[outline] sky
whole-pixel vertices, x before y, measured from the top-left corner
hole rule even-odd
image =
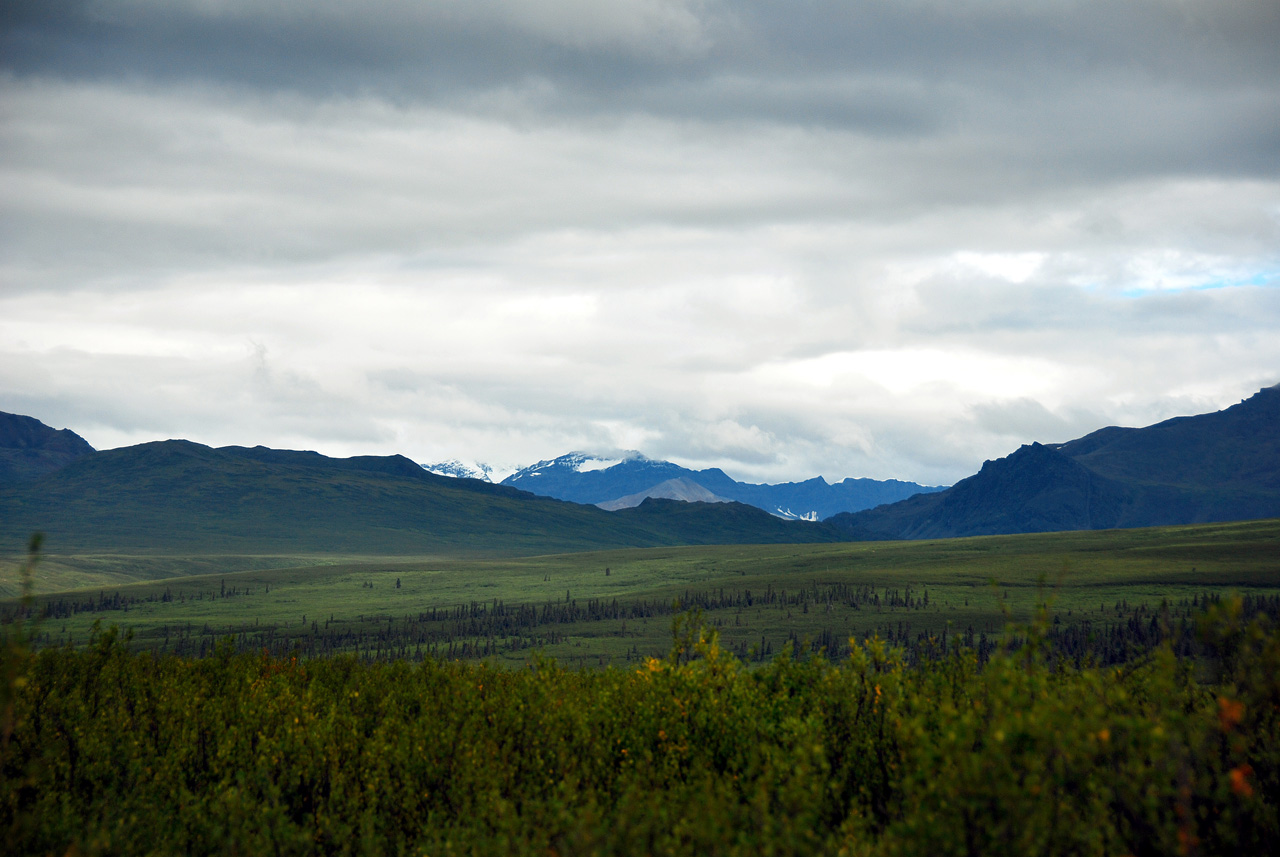
[[[1139,426],[1231,405],[1280,378],[1280,4],[1269,0],[739,0],[7,0],[0,24],[0,408],[74,430],[99,449],[161,439],[316,450],[334,456],[401,453],[424,464],[458,457],[509,469],[569,452],[626,449],[754,482],[869,476],[948,485],[1025,443],[1065,441],[1110,424]]]

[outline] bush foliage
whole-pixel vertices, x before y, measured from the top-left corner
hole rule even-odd
[[[750,670],[725,650],[695,616],[680,617],[671,654],[629,670],[574,671],[543,660],[522,671],[447,661],[369,663],[341,657],[304,660],[237,653],[229,641],[205,659],[131,652],[127,638],[109,629],[87,647],[26,651],[19,636],[5,644],[5,734],[0,756],[0,821],[10,853],[395,854],[1134,854],[1278,853],[1280,834],[1280,639],[1262,619],[1245,620],[1237,602],[1223,602],[1203,623],[1217,658],[1198,666],[1165,648],[1124,667],[1071,667],[1044,657],[1034,632],[1018,650],[999,652],[985,663],[960,645],[914,666],[879,638],[861,642],[842,663],[789,653]]]

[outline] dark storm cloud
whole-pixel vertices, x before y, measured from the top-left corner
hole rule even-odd
[[[4,66],[17,74],[210,82],[321,95],[375,93],[385,98],[446,103],[489,91],[545,81],[543,109],[573,113],[646,111],[671,115],[825,125],[899,134],[996,120],[1038,138],[1042,132],[1067,133],[1082,119],[1082,97],[1113,123],[1111,134],[1139,134],[1147,112],[1165,124],[1174,118],[1167,105],[1227,94],[1218,108],[1242,139],[1243,170],[1275,165],[1276,123],[1273,81],[1280,75],[1280,4],[1241,0],[1221,2],[871,2],[668,2],[641,0],[596,4],[577,2],[319,2],[116,2],[20,0],[6,8],[0,52]],[[1001,116],[983,109],[997,95],[1017,116]],[[1098,103],[1114,97],[1114,112]],[[1213,142],[1208,131],[1195,142]]]
[[[612,89],[662,69],[685,78],[691,69],[705,72],[910,74],[936,80],[998,78],[1006,89],[1025,88],[1050,68],[1073,76],[1105,67],[1140,70],[1162,79],[1190,83],[1265,82],[1280,66],[1274,47],[1280,16],[1274,4],[1242,0],[1211,2],[915,2],[899,0],[808,2],[802,0],[714,3],[626,0],[605,4],[578,2],[400,2],[239,2],[48,0],[10,0],[3,13],[7,66],[28,70],[163,74],[185,66],[209,77],[284,85],[336,86],[362,70],[381,82],[414,70],[460,69],[457,79],[485,84],[528,75],[571,76],[590,70],[600,88]]]
[[[790,220],[909,217],[938,205],[991,204],[1149,176],[1272,178],[1280,169],[1280,5],[1254,2],[1110,2],[752,2],[529,0],[321,2],[154,0],[22,2],[5,12],[0,61],[17,78],[43,77],[126,85],[226,87],[252,94],[286,93],[313,99],[344,98],[463,112],[525,127],[622,121],[632,117],[700,124],[749,139],[772,127],[803,136],[830,134],[826,151],[797,141],[812,168],[840,176],[829,194],[797,194],[789,210],[776,195],[758,207],[738,198],[716,209],[664,210],[663,220],[762,222]],[[897,141],[902,145],[869,158],[857,153],[859,139]],[[595,211],[590,225],[610,225],[608,212]],[[165,241],[178,247],[190,239],[179,234]]]
[[[291,89],[321,95],[378,92],[384,96],[421,99],[447,98],[456,92],[507,85],[533,75],[563,79],[580,78],[602,88],[640,77],[655,64],[616,46],[627,32],[613,33],[604,19],[596,46],[589,30],[580,40],[573,37],[572,4],[564,11],[565,28],[556,28],[552,3],[549,14],[506,18],[503,3],[460,4],[448,2],[303,3],[99,2],[92,0],[56,0],[48,4],[23,0],[4,16],[4,65],[18,73],[221,82],[270,89]]]

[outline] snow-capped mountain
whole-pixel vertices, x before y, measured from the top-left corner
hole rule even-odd
[[[694,473],[670,462],[653,460],[635,451],[614,451],[599,453],[575,451],[522,469],[502,480],[502,484],[541,495],[586,504],[605,502],[644,491],[664,481],[689,475]]]
[[[582,473],[608,469],[625,461],[635,459],[648,461],[646,457],[635,451],[615,451],[596,455],[580,452],[572,452],[554,459],[542,461],[527,467],[512,466],[497,467],[481,462],[456,459],[430,464],[421,464],[424,469],[435,474],[457,478],[471,478],[494,483],[517,484],[518,481],[542,476],[544,471],[554,474],[566,471]],[[551,496],[521,484],[522,489],[546,496]]]
[[[431,464],[424,464],[420,465],[427,471],[438,475],[459,478],[467,478],[476,479],[487,482],[500,482],[503,474],[490,465],[480,462],[468,462],[457,459],[452,459],[448,461]]]
[[[574,451],[550,460],[539,461],[535,464],[519,469],[504,480],[512,484],[518,480],[537,477],[556,472],[567,471],[583,473],[606,470],[627,461],[646,462],[653,461],[641,453],[633,450],[622,451],[616,450],[602,453],[590,453]]]
[[[586,504],[605,504],[644,493],[669,480],[686,479],[719,497],[755,506],[781,518],[816,521],[844,511],[861,510],[900,500],[918,493],[940,489],[895,480],[847,479],[833,485],[818,477],[802,482],[762,485],[737,482],[717,468],[694,471],[668,461],[655,460],[633,451],[595,454],[577,451],[524,468],[502,480],[503,484],[533,493]]]

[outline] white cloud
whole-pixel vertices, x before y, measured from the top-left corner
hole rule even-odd
[[[981,273],[999,277],[1015,283],[1024,283],[1041,268],[1046,258],[1046,253],[982,253],[963,251],[954,255],[955,264],[969,268]]]
[[[828,388],[850,382],[873,385],[899,396],[942,388],[976,400],[994,396],[1021,397],[1051,394],[1064,380],[1060,369],[1050,359],[985,354],[968,349],[915,347],[892,350],[875,349],[828,354],[818,357],[767,368],[761,375],[774,377],[781,384],[808,384]]]
[[[769,3],[724,4],[654,0],[410,4],[386,0],[368,9],[324,3],[303,19],[286,3],[119,4],[102,27],[31,23],[20,40],[0,31],[0,182],[0,407],[75,428],[99,446],[178,435],[202,441],[526,463],[576,449],[628,448],[757,480],[860,476],[950,483],[1019,443],[1225,406],[1280,377],[1280,217],[1275,22],[1246,3],[1183,4],[1209,28],[1191,26],[1160,4],[1049,6],[1022,4]]]

